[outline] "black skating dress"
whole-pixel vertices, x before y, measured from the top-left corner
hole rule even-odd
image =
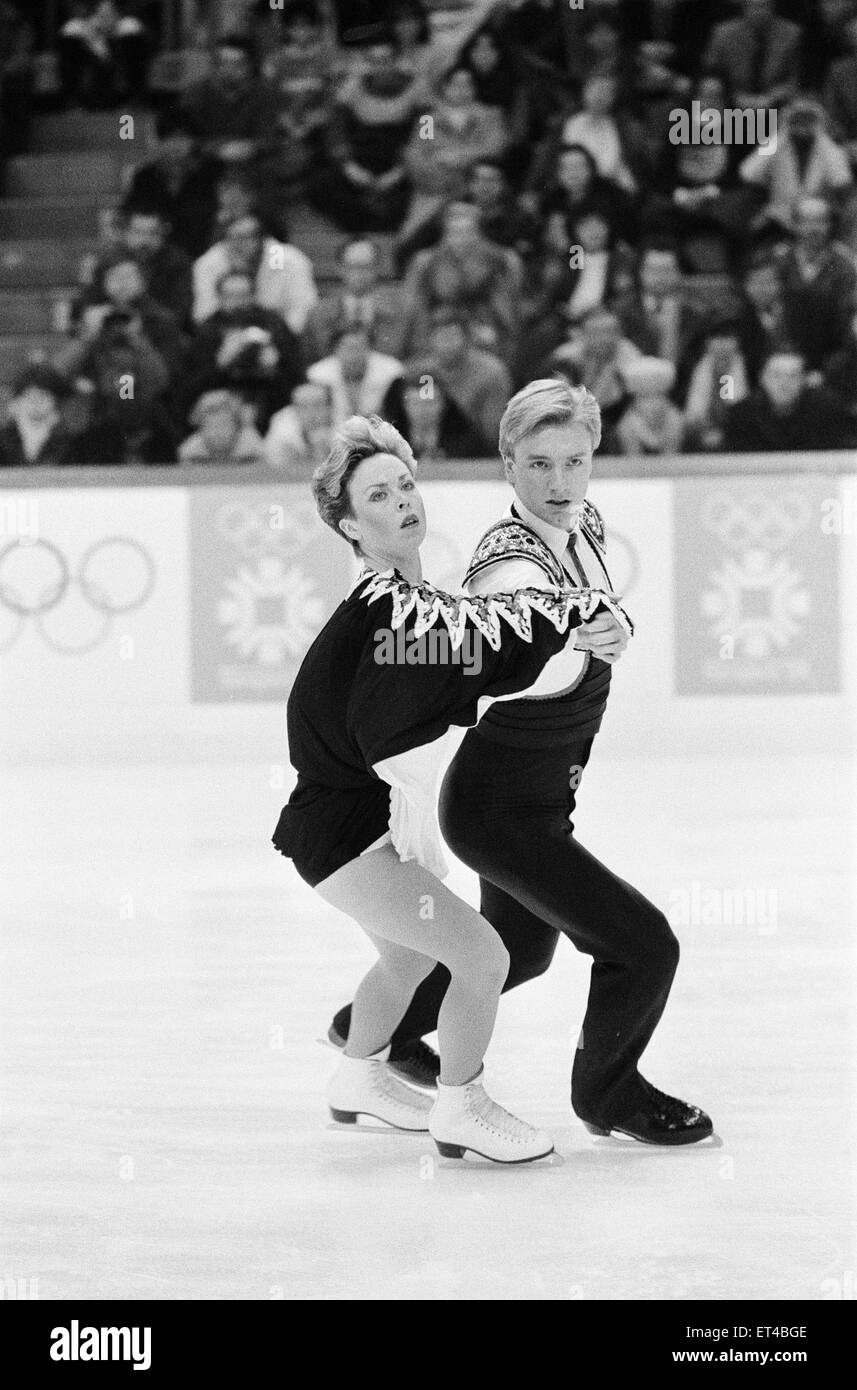
[[[630,630],[630,621],[614,599],[597,588],[569,588],[552,593],[534,589],[476,597],[448,594],[425,582],[412,586],[396,571],[364,570],[310,647],[299,670],[286,706],[290,760],[297,773],[297,784],[281,814],[272,841],[310,885],[316,885],[390,833],[402,859],[415,858],[442,875],[437,858],[415,849],[408,851],[403,823],[436,808],[435,786],[414,796],[415,780],[384,780],[399,755],[417,754],[427,746],[438,749],[451,726],[473,726],[491,698],[527,689],[574,629],[606,607]]]

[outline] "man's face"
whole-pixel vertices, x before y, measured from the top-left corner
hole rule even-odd
[[[584,252],[598,253],[607,249],[610,235],[608,224],[603,217],[595,212],[578,220],[575,228],[578,241]]]
[[[609,77],[600,76],[590,79],[585,85],[583,91],[583,103],[587,111],[597,115],[605,115],[611,111],[616,94],[614,82]]]
[[[261,229],[255,219],[245,219],[232,225],[226,235],[227,249],[232,266],[253,267],[258,261],[262,247]]]
[[[640,273],[641,285],[644,293],[662,296],[674,293],[678,288],[680,277],[676,256],[670,251],[651,251],[644,255]]]
[[[780,281],[776,269],[772,266],[761,265],[752,269],[747,275],[745,282],[745,286],[748,297],[756,308],[766,308],[775,302],[780,292]]]
[[[123,261],[110,268],[105,274],[103,283],[105,292],[114,303],[122,305],[131,304],[143,294],[145,286],[139,267],[132,261]]]
[[[715,363],[721,363],[725,364],[731,362],[738,352],[738,341],[735,334],[730,332],[719,332],[710,336],[709,343],[709,352],[712,359]]]
[[[253,284],[248,276],[235,275],[229,277],[222,282],[219,294],[221,311],[228,315],[244,312],[253,306]]]
[[[336,348],[336,355],[340,363],[344,378],[352,381],[361,379],[365,374],[368,363],[369,353],[369,346],[365,334],[356,332],[344,334]]]
[[[444,95],[447,105],[457,108],[469,105],[474,100],[475,94],[473,80],[469,73],[463,69],[459,69],[450,76],[444,88]]]
[[[515,447],[513,461],[504,460],[506,476],[523,505],[542,520],[566,531],[573,527],[579,507],[584,502],[592,471],[592,437],[585,425],[560,423],[543,427],[521,440]]]
[[[241,49],[224,46],[216,50],[214,65],[214,73],[219,84],[229,92],[236,91],[249,80],[251,72],[248,55]]]
[[[207,411],[201,425],[200,432],[208,447],[212,452],[219,453],[226,452],[234,444],[238,431],[237,421],[232,410],[225,408]]]
[[[460,361],[466,351],[467,343],[466,333],[459,323],[437,324],[431,332],[431,350],[442,365],[452,365]]]
[[[505,193],[505,183],[501,172],[493,166],[487,165],[476,165],[471,176],[469,192],[472,202],[482,210],[493,210],[500,205]]]
[[[596,355],[600,360],[615,354],[620,342],[620,325],[613,313],[600,313],[585,321],[583,332],[584,352]]]
[[[804,380],[804,371],[802,359],[794,356],[784,354],[770,359],[762,372],[761,383],[772,404],[780,410],[788,410],[795,405],[802,391]]]
[[[125,237],[127,248],[135,254],[145,257],[152,256],[162,248],[165,239],[164,228],[160,216],[135,214],[130,219]]]
[[[558,180],[562,188],[573,196],[578,197],[582,196],[589,186],[591,175],[590,165],[586,157],[582,152],[573,150],[560,154],[558,166]]]
[[[457,204],[449,208],[446,214],[444,222],[444,241],[447,246],[455,248],[463,248],[473,243],[478,237],[479,230],[477,210],[469,205]]]
[[[359,296],[369,293],[375,286],[377,278],[376,254],[370,243],[357,243],[347,248],[343,256],[342,269],[342,281],[347,292]]]
[[[393,67],[395,62],[395,50],[391,44],[380,43],[370,46],[366,52],[366,66],[369,73],[375,76],[386,76]]]

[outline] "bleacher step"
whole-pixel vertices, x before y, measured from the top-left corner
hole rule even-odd
[[[95,249],[96,241],[94,237],[83,239],[78,237],[67,239],[39,238],[8,240],[0,247],[0,290],[21,290],[29,288],[40,290],[77,284],[80,260]]]
[[[68,151],[62,154],[30,154],[11,159],[6,168],[4,180],[4,194],[7,199],[52,198],[62,195],[76,196],[84,193],[109,197],[117,195],[122,190],[124,170],[130,170],[137,161],[140,151],[133,147],[120,150],[89,152]]]
[[[30,150],[33,154],[66,151],[91,152],[97,150],[113,150],[120,141],[121,117],[134,116],[134,139],[120,142],[134,147],[138,152],[152,145],[154,134],[154,115],[148,111],[118,109],[110,112],[90,112],[74,111],[39,115],[34,119],[30,139]]]
[[[74,239],[97,234],[99,213],[105,201],[89,194],[79,197],[51,198],[7,199],[0,202],[0,237],[4,240],[23,240],[44,238],[48,232],[52,239]]]

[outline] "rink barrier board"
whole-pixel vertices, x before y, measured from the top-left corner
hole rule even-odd
[[[0,505],[6,533],[0,540],[0,590],[0,756],[11,762],[98,760],[255,761],[288,767],[283,714],[290,683],[309,641],[346,590],[354,571],[352,554],[317,517],[305,483],[285,483],[268,471],[158,469],[41,470],[53,485],[4,492]],[[782,456],[766,456],[770,469],[744,455],[739,478],[715,469],[653,473],[601,476],[600,463],[589,493],[606,518],[610,575],[637,623],[637,635],[614,672],[613,692],[600,738],[605,755],[638,756],[732,749],[774,754],[800,747],[840,752],[853,746],[857,581],[855,488],[844,455],[795,456],[784,473]],[[457,464],[453,480],[421,473],[430,525],[423,553],[425,573],[442,587],[457,588],[475,538],[508,506],[509,490],[494,460],[477,465],[481,478]],[[38,512],[38,535],[48,542],[30,555],[8,535],[8,522],[21,508]],[[815,517],[822,502],[836,500],[854,525],[841,535],[823,535]],[[47,604],[38,615],[14,611],[27,584],[30,602]],[[270,508],[279,507],[284,525],[270,532]],[[730,633],[736,611],[744,626]]]

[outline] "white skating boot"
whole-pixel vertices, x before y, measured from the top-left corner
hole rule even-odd
[[[338,1068],[327,1087],[327,1098],[333,1120],[341,1123],[354,1124],[360,1114],[380,1120],[398,1129],[425,1132],[429,1130],[428,1118],[433,1102],[431,1097],[417,1092],[399,1080],[386,1063],[391,1049],[387,1046],[369,1058],[359,1059],[343,1055]]]
[[[437,1081],[438,1096],[429,1121],[430,1132],[442,1157],[463,1157],[465,1150],[496,1162],[507,1163],[523,1163],[547,1156],[555,1150],[551,1136],[514,1116],[492,1100],[485,1091],[481,1071],[474,1080],[464,1085],[449,1086]]]

